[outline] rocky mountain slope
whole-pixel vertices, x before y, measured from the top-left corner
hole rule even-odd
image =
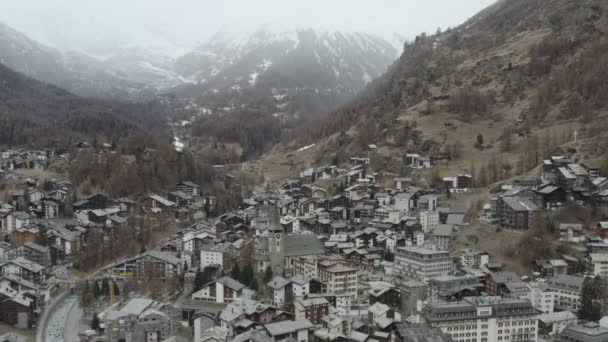
[[[5,25],[0,22],[0,63],[16,71],[38,80],[56,85],[80,96],[112,99],[131,100],[150,99],[155,90],[150,84],[142,82],[120,68],[120,64],[115,68],[112,63],[106,63],[98,59],[79,52],[64,52],[37,42],[29,38],[25,35]]]
[[[175,69],[180,76],[195,83],[178,90],[178,94],[189,96],[200,96],[207,105],[219,107],[261,106],[267,111],[295,115],[318,115],[336,107],[354,96],[375,78],[382,74],[397,56],[397,51],[387,40],[370,34],[306,29],[279,31],[262,28],[252,34],[236,35],[221,31],[209,41],[193,51],[177,60]]]
[[[176,94],[181,98],[194,99],[214,109],[234,107],[253,102],[264,104],[266,110],[293,113],[318,114],[329,110],[351,98],[374,78],[380,75],[397,56],[397,50],[386,40],[369,34],[305,29],[279,31],[262,28],[251,34],[229,34],[224,31],[191,52],[175,59],[163,53],[138,46],[136,41],[127,46],[118,46],[110,54],[102,56],[91,55],[84,51],[64,51],[39,43],[0,22],[0,62],[12,69],[44,82],[52,83],[79,96],[137,101],[148,100],[159,94],[167,93]],[[391,37],[391,42],[399,39]]]
[[[295,133],[296,141],[280,144],[266,158],[289,154],[293,157],[290,163],[331,160],[365,152],[369,144],[377,144],[376,156],[388,164],[401,158],[408,151],[429,155],[444,153],[451,157],[452,161],[441,168],[443,172],[487,172],[488,163],[499,165],[492,172],[507,176],[532,168],[560,141],[570,141],[582,136],[597,133],[596,127],[605,120],[608,103],[608,88],[604,80],[608,77],[608,2],[596,0],[502,0],[481,12],[459,27],[432,36],[419,35],[414,43],[408,44],[398,62],[361,97],[324,118],[304,127]],[[307,157],[298,158],[297,148],[311,144],[317,145],[301,154]]]

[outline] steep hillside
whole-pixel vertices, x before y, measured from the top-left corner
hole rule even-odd
[[[287,145],[283,144],[268,155],[269,159],[292,152],[292,161],[329,161],[364,152],[369,144],[378,144],[376,157],[386,165],[395,160],[399,160],[409,151],[430,155],[445,152],[452,160],[441,168],[442,172],[474,171],[487,173],[478,177],[483,184],[500,177],[487,177],[488,162],[496,164],[491,173],[506,176],[521,172],[538,164],[540,158],[558,143],[597,133],[597,128],[605,119],[608,102],[608,88],[605,81],[608,75],[608,2],[597,0],[503,0],[479,13],[461,26],[433,36],[421,35],[406,47],[399,61],[379,80],[372,85],[367,94],[323,119],[304,127],[296,134],[297,140]],[[314,143],[315,147],[306,151],[307,158],[299,158],[296,149]]]
[[[59,88],[31,79],[0,64],[0,145],[19,145],[23,144],[42,145],[54,143],[65,143],[72,139],[92,139],[96,137],[104,137],[109,139],[123,137],[137,131],[162,129],[166,121],[154,104],[143,105],[86,99],[81,98]]]
[[[220,32],[208,42],[176,61],[176,70],[183,78],[196,83],[176,90],[177,94],[200,98],[200,102],[214,109],[222,108],[257,107],[272,113],[285,113],[292,117],[316,115],[325,113],[352,98],[372,80],[385,72],[387,67],[397,56],[397,50],[387,41],[371,34],[306,29],[282,31],[263,28],[249,35],[237,35]]]

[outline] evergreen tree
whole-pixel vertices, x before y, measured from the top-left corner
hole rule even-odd
[[[201,270],[199,265],[199,267],[196,273],[194,283],[194,291],[197,291],[201,289],[204,284],[203,272]]]
[[[388,249],[385,253],[385,260],[392,262],[394,261],[394,254],[389,250]]]
[[[145,245],[142,245],[140,249],[140,252],[139,253],[141,254],[146,252],[146,248]]]
[[[241,276],[241,283],[246,284],[251,284],[254,279],[255,279],[255,275],[252,267],[251,264],[247,264],[245,267]]]
[[[231,271],[231,273],[230,275],[233,279],[238,280],[240,281],[241,277],[240,267],[239,267],[238,263],[235,263]]]
[[[91,329],[98,331],[100,327],[100,322],[97,314],[96,311],[93,315],[91,323]]]
[[[184,261],[183,266],[183,272],[186,272],[188,269],[188,265],[187,261]]]
[[[99,298],[101,294],[100,292],[99,285],[97,281],[98,280],[93,280],[93,281],[91,284],[92,291],[93,295],[95,298]]]
[[[109,296],[109,283],[107,278],[103,278],[102,282],[101,293],[105,296]]]
[[[267,266],[267,267],[264,274],[264,282],[266,283],[272,280],[273,276],[272,268],[269,266]]]
[[[112,284],[112,285],[114,289],[114,294],[115,296],[119,296],[120,295],[120,291],[118,286],[116,282],[113,279]]]
[[[584,279],[581,295],[581,305],[578,312],[578,319],[590,321],[598,321],[602,316],[600,300],[602,291],[601,278],[598,276],[594,278],[588,277]]]
[[[253,276],[251,283],[249,284],[249,288],[255,291],[259,290],[258,289],[258,283],[256,278],[254,277]]]

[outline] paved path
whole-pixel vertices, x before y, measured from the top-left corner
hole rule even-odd
[[[63,302],[57,304],[57,306],[53,312],[51,312],[43,334],[44,342],[68,342],[77,341],[77,337],[78,331],[76,331],[74,336],[73,326],[73,322],[69,322],[73,310],[78,315],[78,300],[76,296],[69,296],[62,301]],[[75,323],[79,324],[80,319],[77,319]]]

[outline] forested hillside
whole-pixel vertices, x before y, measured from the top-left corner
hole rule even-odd
[[[26,144],[43,146],[55,143],[65,143],[71,140],[81,139],[90,140],[96,137],[103,137],[109,140],[121,138],[133,132],[143,130],[160,130],[166,121],[156,104],[135,104],[87,99],[80,98],[62,89],[31,79],[0,64],[0,145],[17,145]]]

